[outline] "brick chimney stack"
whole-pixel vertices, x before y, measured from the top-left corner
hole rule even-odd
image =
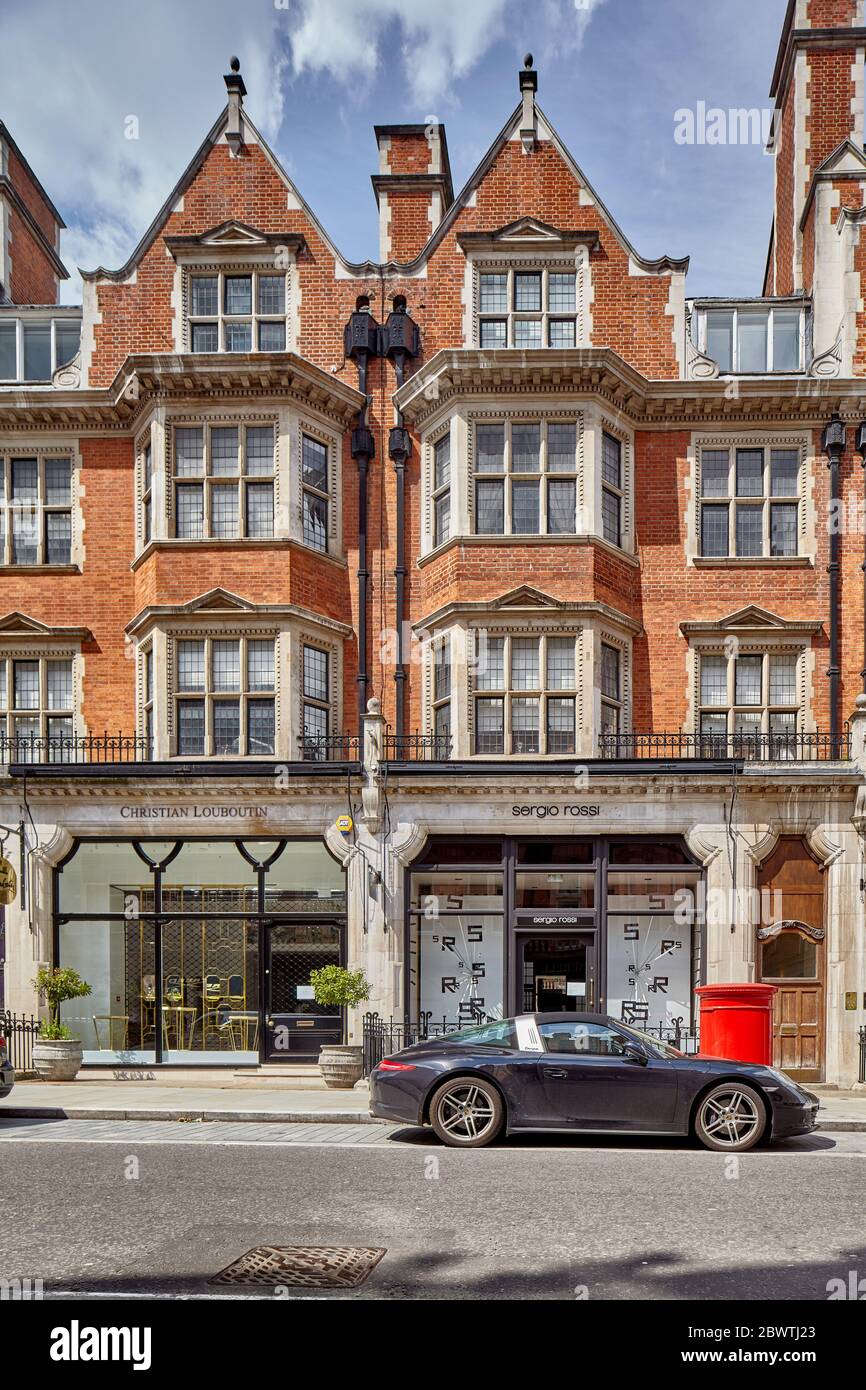
[[[66,225],[6,127],[0,121],[0,303],[49,305],[59,302],[59,282],[70,277],[59,256],[60,232]]]
[[[379,152],[379,173],[371,177],[379,208],[380,242],[379,256],[382,262],[407,263],[417,256],[439,224],[453,201],[453,188],[444,125],[432,120],[427,124],[376,125],[375,131]]]

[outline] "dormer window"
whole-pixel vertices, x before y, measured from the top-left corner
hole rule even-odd
[[[530,270],[506,268],[479,272],[479,306],[478,321],[479,347],[488,349],[507,348],[574,347],[577,339],[576,320],[577,307],[576,272],[540,267]]]
[[[771,305],[759,303],[700,308],[699,344],[702,352],[716,363],[721,374],[762,374],[774,372],[801,372],[804,366],[805,311],[802,302]]]
[[[286,274],[269,270],[245,273],[223,272],[190,275],[189,343],[191,351],[201,353],[231,352],[236,353],[285,351],[287,339],[287,293]]]
[[[38,312],[25,317],[7,317],[0,314],[0,382],[51,382],[54,372],[71,361],[79,350],[81,330],[81,318],[43,317]]]

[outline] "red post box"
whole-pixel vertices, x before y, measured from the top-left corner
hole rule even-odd
[[[742,983],[704,985],[694,990],[700,1001],[700,1052],[704,1055],[739,1061],[773,1065],[773,998],[777,987],[769,984]]]

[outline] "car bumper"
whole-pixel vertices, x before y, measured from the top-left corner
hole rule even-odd
[[[11,1064],[0,1064],[0,1094],[7,1093],[13,1086],[15,1079],[15,1071]]]
[[[423,1124],[424,1097],[427,1088],[419,1089],[418,1068],[409,1073],[373,1071],[370,1076],[370,1113],[377,1118],[416,1125]]]
[[[775,1139],[810,1133],[816,1128],[818,1111],[820,1103],[819,1098],[811,1092],[803,1091],[804,1100],[792,1099],[785,1104],[774,1103],[772,1132]]]

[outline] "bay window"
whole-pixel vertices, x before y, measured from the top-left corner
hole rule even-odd
[[[476,754],[572,754],[575,748],[576,675],[576,637],[556,634],[540,636],[494,635],[479,630],[476,634],[473,691]]]
[[[275,441],[273,425],[208,424],[193,426],[175,425],[173,432],[173,470],[175,534],[178,539],[267,539],[274,535]],[[145,479],[149,478],[146,448],[144,461]],[[144,501],[149,503],[149,488]]]
[[[307,433],[303,433],[301,439],[302,502],[303,514],[303,538],[306,545],[326,553],[328,549],[330,499],[329,470],[329,452],[327,444]]]
[[[330,653],[326,650],[305,642],[302,651],[302,697],[303,759],[308,760],[323,760],[328,758],[327,742],[332,723],[332,682]]]
[[[6,738],[14,741],[13,750],[7,761],[32,762],[48,761],[53,762],[72,761],[72,743],[74,718],[73,661],[72,657],[34,656],[17,656],[10,654],[0,658],[0,731]]]
[[[175,706],[178,754],[184,756],[249,756],[273,754],[275,739],[275,640],[246,637],[225,638],[207,637],[178,639],[175,644],[176,666]]]
[[[575,420],[505,420],[499,423],[475,423],[475,528],[478,535],[576,534],[577,478],[577,425]]]

